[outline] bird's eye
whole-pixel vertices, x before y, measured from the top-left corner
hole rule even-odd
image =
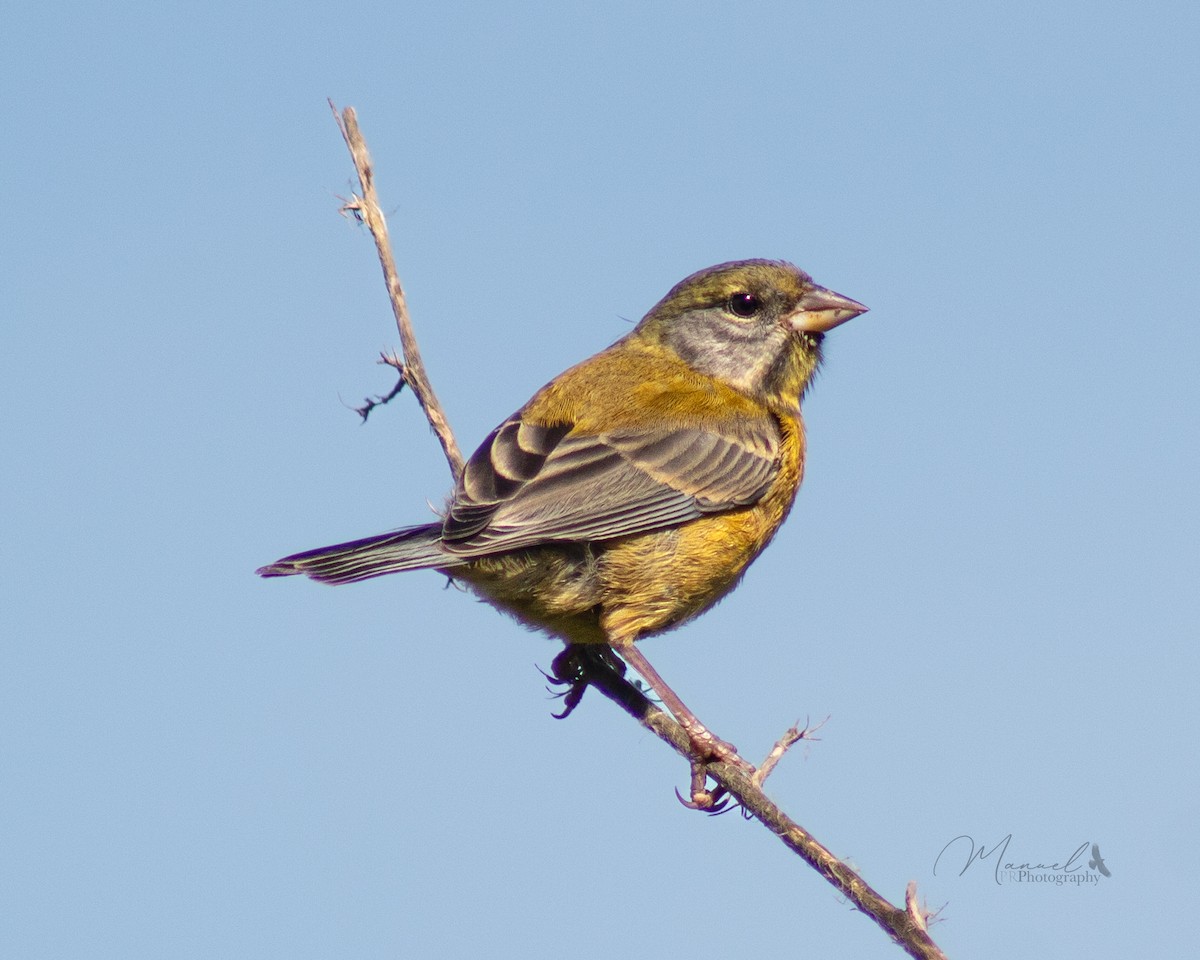
[[[729,312],[740,318],[746,319],[755,316],[760,310],[762,305],[760,299],[751,293],[740,292],[734,294],[729,298],[728,307]]]

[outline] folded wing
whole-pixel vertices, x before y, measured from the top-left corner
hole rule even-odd
[[[673,526],[707,514],[753,504],[767,491],[778,472],[779,430],[773,421],[738,420],[683,427],[622,428],[595,435],[576,435],[569,424],[543,425],[524,423],[514,417],[499,427],[468,461],[442,530],[442,548],[452,555],[467,558],[555,541],[602,540]]]

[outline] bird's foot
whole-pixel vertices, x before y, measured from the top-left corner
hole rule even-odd
[[[725,787],[718,784],[713,790],[708,788],[707,766],[710,762],[730,763],[746,774],[753,776],[755,769],[750,763],[740,756],[735,746],[717,737],[691,715],[686,721],[677,718],[691,741],[694,754],[705,760],[691,760],[690,800],[685,798],[676,790],[677,797],[685,807],[717,815],[729,809],[729,799]]]
[[[691,770],[690,799],[685,799],[676,788],[676,795],[680,803],[689,809],[705,812],[715,816],[729,810],[729,799],[725,787],[718,784],[713,790],[708,789],[706,764],[692,761]]]
[[[563,698],[563,710],[552,715],[557,719],[565,719],[576,709],[591,681],[592,671],[599,669],[617,670],[623,677],[626,665],[605,646],[596,645],[568,644],[552,661],[550,673],[540,671],[552,687],[565,689],[550,690],[556,698]]]
[[[700,722],[690,712],[685,716],[675,717],[687,735],[696,753],[710,761],[731,763],[750,775],[754,772],[754,767],[739,754],[736,746],[719,738]]]

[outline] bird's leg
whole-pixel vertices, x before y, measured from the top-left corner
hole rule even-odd
[[[632,643],[614,644],[614,649],[644,678],[686,733],[698,753],[704,757],[735,764],[751,772],[753,767],[739,755],[735,746],[720,739],[704,726]]]

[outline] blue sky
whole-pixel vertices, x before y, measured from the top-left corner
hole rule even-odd
[[[359,425],[347,406],[392,384],[374,358],[397,340],[369,237],[336,213],[353,174],[325,98],[359,109],[429,371],[467,450],[551,376],[623,334],[676,280],[708,264],[744,257],[788,258],[872,310],[828,337],[826,369],[807,403],[808,477],[790,521],[735,594],[699,621],[644,646],[648,657],[708,724],[756,757],[796,718],[831,716],[818,742],[787,757],[769,784],[781,805],[894,901],[911,878],[944,914],[935,936],[951,956],[1114,956],[1170,950],[1189,922],[1163,888],[1186,881],[1193,819],[1200,525],[1196,508],[1200,104],[1196,6],[1183,3],[616,3],[585,10],[557,4],[224,4],[26,4],[7,13],[0,64],[8,115],[0,158],[8,220],[0,239],[5,520],[0,706],[0,955],[16,957],[512,957],[900,955],[879,931],[754,824],[685,812],[671,793],[687,772],[668,750],[595,695],[561,724],[537,674],[557,649],[425,572],[335,589],[252,576],[281,554],[427,519],[449,486],[440,451],[408,396]],[[1097,841],[1113,876],[1084,887],[995,881],[986,866],[932,872],[939,850],[960,834],[990,847],[1011,834],[1010,859],[1049,863]]]

